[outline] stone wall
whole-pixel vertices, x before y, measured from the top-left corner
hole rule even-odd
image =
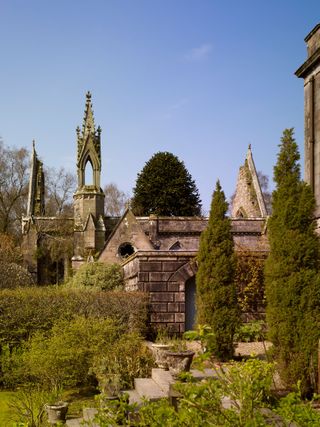
[[[152,329],[162,325],[166,327],[173,332],[182,333],[185,331],[185,283],[187,279],[195,275],[196,269],[192,262],[195,258],[196,252],[190,251],[181,252],[153,251],[138,251],[123,264],[125,278],[128,290],[141,290],[149,293],[150,309],[150,320]]]

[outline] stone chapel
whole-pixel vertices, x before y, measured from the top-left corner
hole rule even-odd
[[[192,327],[195,315],[195,276],[197,269],[195,258],[198,250],[200,234],[206,228],[208,217],[160,217],[153,215],[137,218],[128,207],[121,218],[107,217],[104,213],[104,194],[101,188],[100,177],[102,164],[101,153],[101,128],[95,126],[91,97],[89,91],[86,96],[85,111],[82,128],[77,127],[77,187],[74,194],[74,218],[47,217],[45,213],[44,198],[44,177],[42,164],[38,158],[34,144],[32,150],[27,215],[22,219],[23,237],[22,247],[26,266],[40,284],[47,283],[47,273],[50,269],[50,261],[47,255],[38,254],[42,235],[60,233],[62,221],[64,225],[63,232],[73,236],[73,253],[52,267],[68,271],[70,264],[74,270],[94,256],[97,260],[107,263],[118,263],[122,265],[127,291],[139,290],[147,292],[150,298],[150,323],[160,323],[169,327],[176,332],[182,332]],[[249,147],[244,163],[240,168],[231,216],[232,220],[232,231],[236,250],[254,253],[260,256],[265,256],[268,250],[266,231],[267,211],[252,155],[251,147]],[[92,168],[92,182],[86,182],[86,167]]]

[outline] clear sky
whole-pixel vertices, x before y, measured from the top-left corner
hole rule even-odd
[[[34,0],[0,0],[0,97],[0,133],[6,145],[30,148],[35,138],[38,154],[47,166],[63,167],[75,172],[76,144],[75,127],[82,124],[86,91],[91,90],[96,124],[102,126],[102,185],[114,181],[123,191],[132,192],[137,174],[156,151],[170,151],[183,160],[199,189],[204,209],[208,211],[215,182],[219,178],[228,198],[234,191],[239,167],[243,162],[250,142],[257,169],[271,177],[277,154],[279,141],[284,127],[295,127],[300,150],[303,156],[303,81],[294,77],[294,72],[306,59],[305,37],[320,20],[320,0],[312,0]]]

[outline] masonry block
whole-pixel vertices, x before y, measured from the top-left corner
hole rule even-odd
[[[175,293],[174,296],[174,301],[177,302],[185,302],[185,293],[183,292],[178,292],[180,293]]]
[[[148,282],[149,280],[149,273],[147,272],[139,272],[138,275],[138,281],[141,282]]]
[[[175,315],[172,313],[151,313],[151,322],[159,322],[164,323],[169,322],[173,322],[175,321],[174,318]]]
[[[180,306],[179,309],[180,312],[185,313],[185,303],[180,303],[179,306]]]
[[[168,310],[168,304],[166,303],[154,303],[150,304],[150,311],[153,312],[167,312]]]
[[[185,313],[175,313],[174,316],[176,324],[178,322],[185,322]]]
[[[175,292],[179,292],[180,289],[179,284],[174,282],[172,283],[169,282],[167,286],[168,291]]]
[[[180,311],[180,307],[179,303],[168,303],[168,312],[178,312]]]
[[[143,272],[161,272],[162,270],[162,264],[159,260],[159,262],[153,262],[149,261],[151,262],[141,262],[140,265],[140,271]]]
[[[164,272],[150,272],[149,274],[149,278],[150,282],[166,281],[170,278],[171,274],[172,273]]]
[[[174,272],[178,270],[184,263],[185,262],[171,261],[169,262],[163,262],[163,263],[162,267],[163,271]]]
[[[154,292],[150,293],[150,302],[173,302],[174,300],[174,295],[173,293],[163,292]]]
[[[167,284],[164,282],[158,282],[154,283],[149,283],[149,291],[152,292],[166,292],[167,290]]]
[[[167,329],[172,333],[180,333],[180,327],[179,323],[168,323],[167,325]]]

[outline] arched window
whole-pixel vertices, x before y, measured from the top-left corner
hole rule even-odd
[[[93,172],[93,168],[92,163],[90,157],[88,157],[88,158],[85,165],[84,178],[84,185],[93,185],[94,181]]]

